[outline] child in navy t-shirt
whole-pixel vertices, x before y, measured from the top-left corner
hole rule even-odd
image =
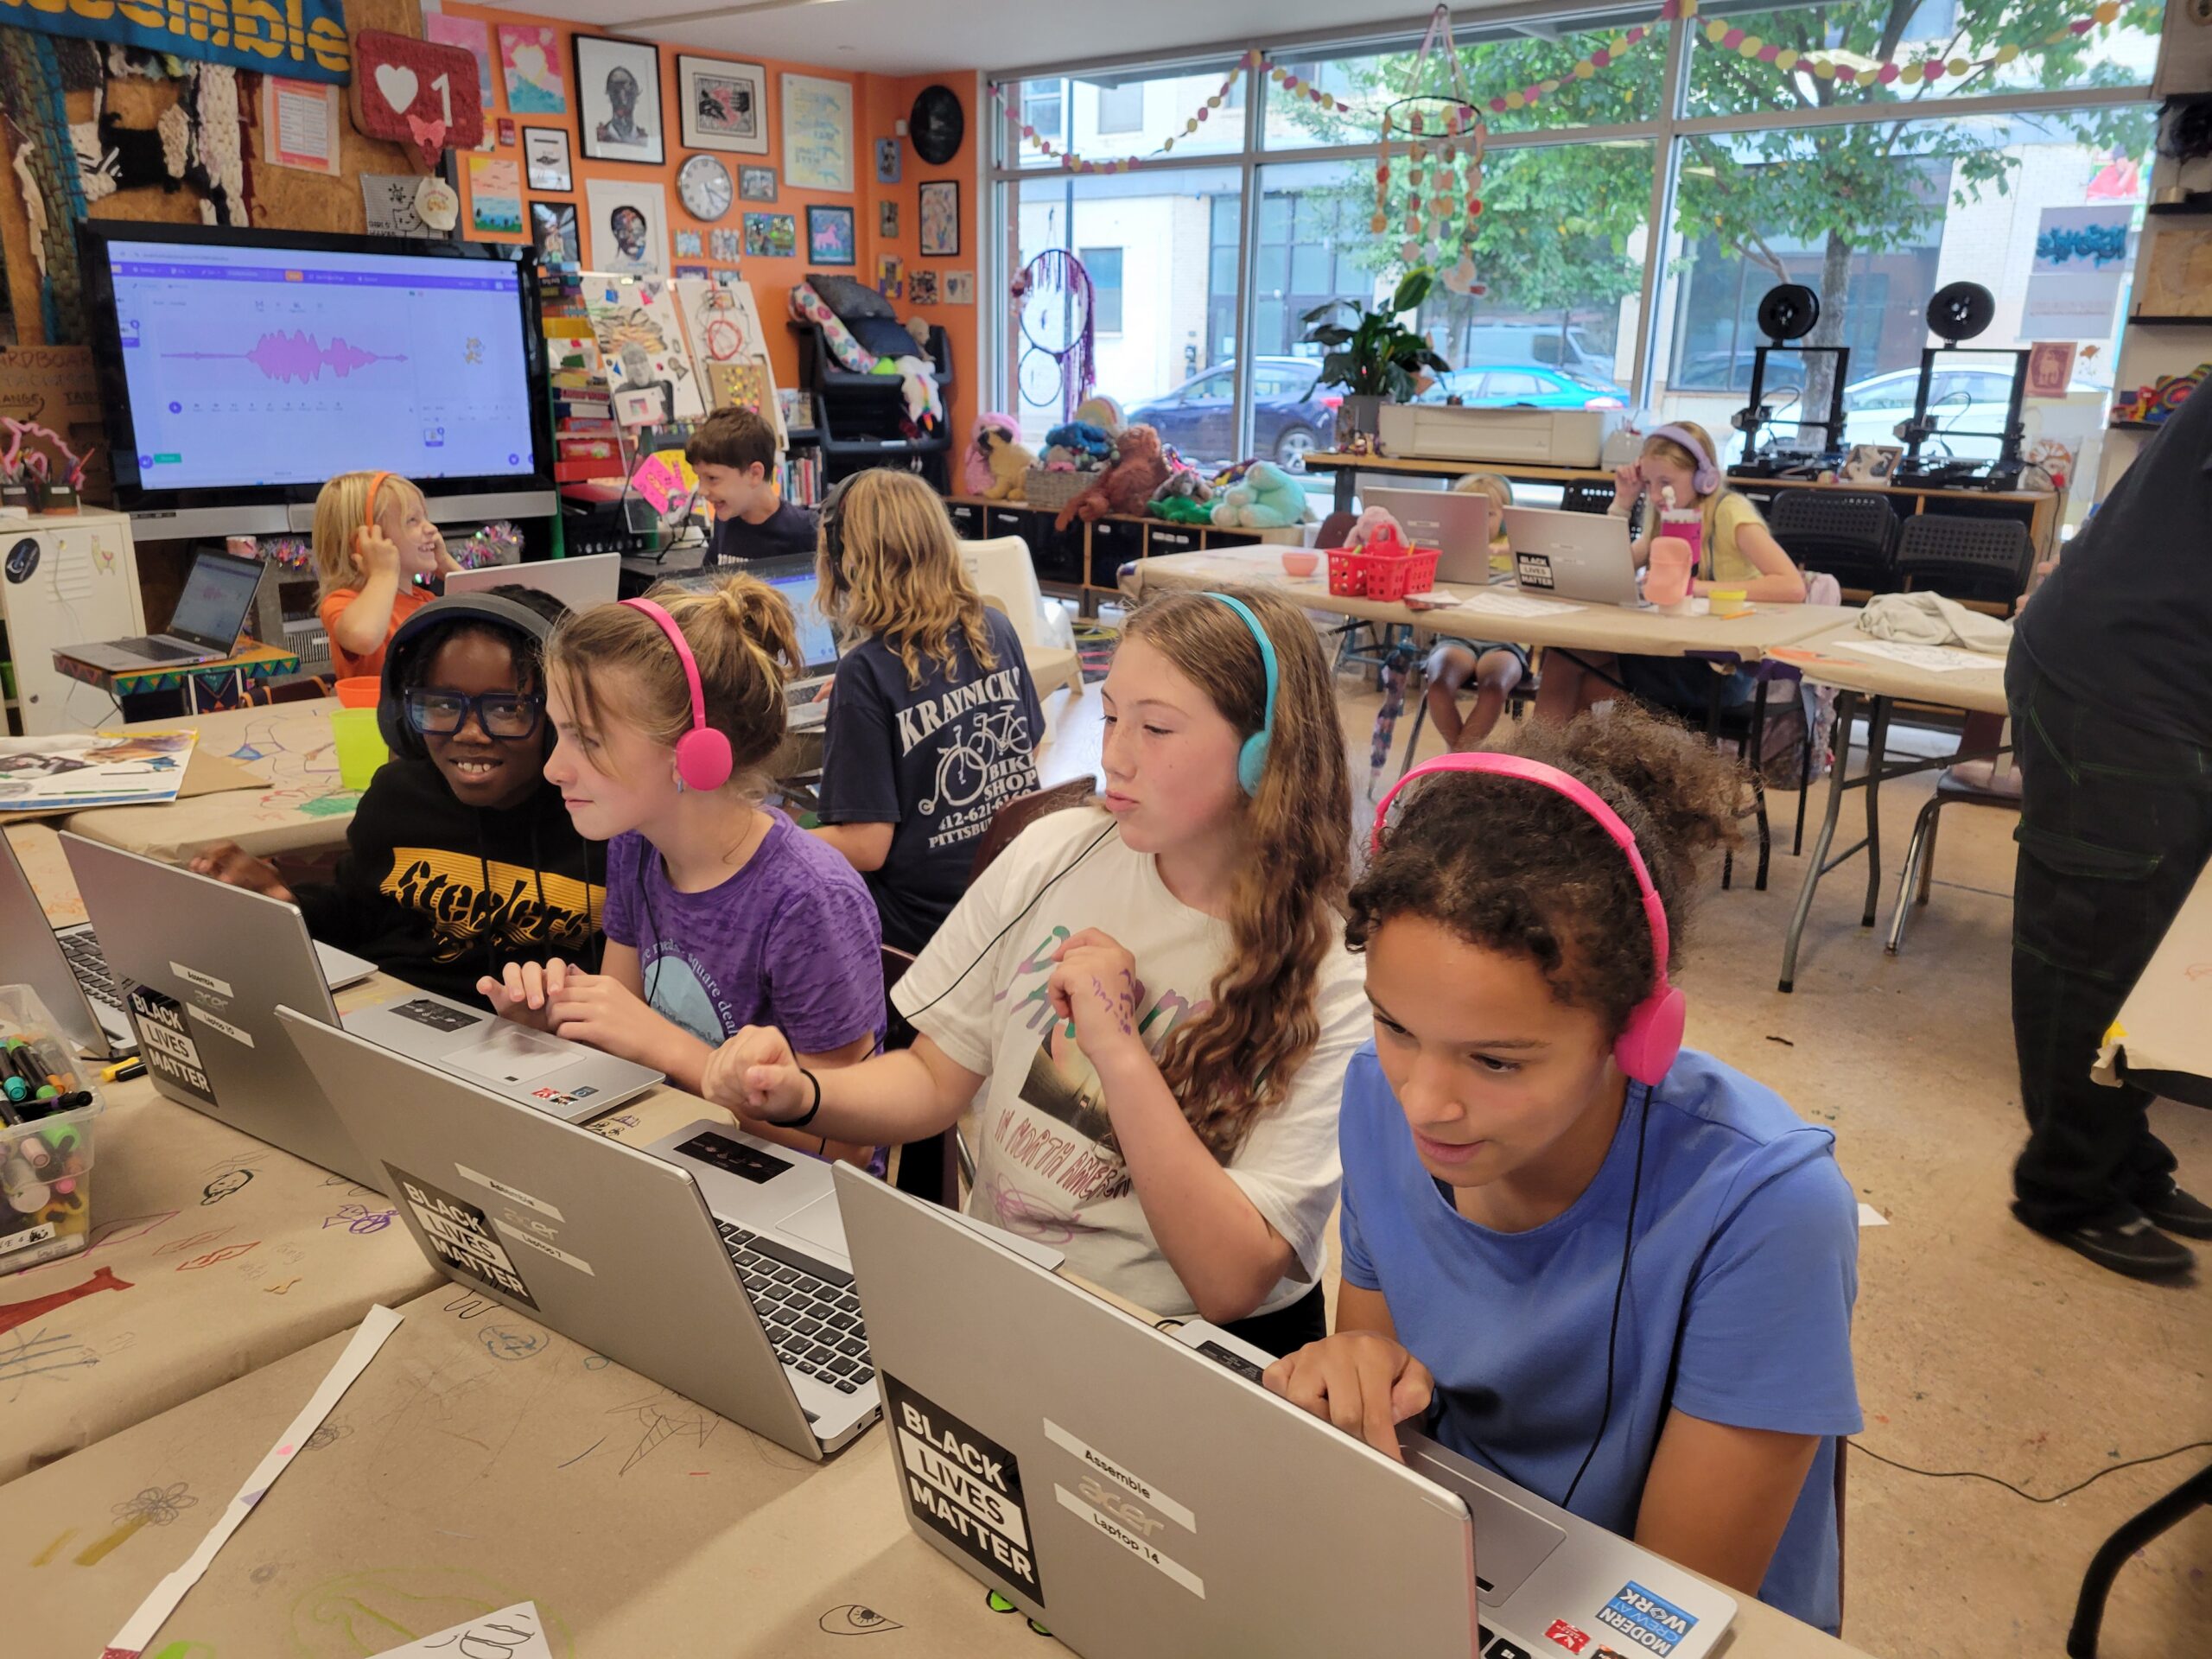
[[[817,833],[863,874],[879,907],[884,943],[913,955],[922,950],[965,891],[977,844],[999,806],[1039,786],[1034,751],[1044,733],[1041,710],[1016,632],[1006,616],[988,610],[964,574],[957,542],[940,498],[915,475],[872,468],[842,484],[827,509],[817,593],[830,620],[859,638],[839,663],[825,727]]]
[[[1664,971],[1669,938],[1650,926],[1630,859],[1595,815],[1552,785],[1522,777],[1471,772],[1423,779],[1352,895],[1347,939],[1363,952],[1376,1035],[1349,1067],[1341,1116],[1343,1283],[1335,1335],[1276,1363],[1268,1384],[1396,1456],[1395,1423],[1414,1417],[1440,1441],[1575,1513],[1830,1631],[1840,1623],[1836,1440],[1861,1427],[1849,1341],[1857,1255],[1856,1200],[1834,1160],[1832,1132],[1806,1124],[1774,1093],[1710,1056],[1686,1049],[1649,1084],[1628,1077],[1615,1043]],[[1675,939],[1701,851],[1734,834],[1737,769],[1688,734],[1621,703],[1565,728],[1529,728],[1514,747],[1592,791],[1633,835]]]

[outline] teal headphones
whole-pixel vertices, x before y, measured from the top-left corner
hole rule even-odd
[[[1205,596],[1218,601],[1235,613],[1253,636],[1260,652],[1265,680],[1265,699],[1262,728],[1244,741],[1238,757],[1238,782],[1247,797],[1256,796],[1262,779],[1270,745],[1278,691],[1279,672],[1275,648],[1255,614],[1243,601],[1222,593],[1208,591]]]

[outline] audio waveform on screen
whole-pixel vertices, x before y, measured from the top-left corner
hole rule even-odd
[[[243,360],[251,363],[264,378],[272,381],[307,383],[318,379],[326,368],[340,378],[375,363],[406,360],[404,354],[382,354],[357,346],[335,335],[326,346],[319,343],[309,331],[302,331],[264,333],[251,350],[242,353],[200,352],[164,352],[165,358],[191,360]]]

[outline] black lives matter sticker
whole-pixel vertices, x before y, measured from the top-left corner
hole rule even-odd
[[[484,1211],[386,1162],[385,1166],[435,1254],[453,1271],[533,1308],[538,1307],[512,1258],[495,1236]]]
[[[958,1546],[1006,1586],[1041,1607],[1045,1602],[1034,1555],[1032,1534],[1017,1460],[1005,1448],[886,1373],[880,1376],[899,1462],[902,1488],[911,1510],[922,1522]]]
[[[158,1083],[212,1110],[217,1104],[197,1047],[187,1028],[182,1005],[172,998],[143,986],[133,986],[127,994],[127,1006],[143,1060]]]

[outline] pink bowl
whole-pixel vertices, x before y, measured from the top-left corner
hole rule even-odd
[[[1294,578],[1304,578],[1312,575],[1318,567],[1319,555],[1312,550],[1287,550],[1281,556],[1283,567],[1287,574]]]

